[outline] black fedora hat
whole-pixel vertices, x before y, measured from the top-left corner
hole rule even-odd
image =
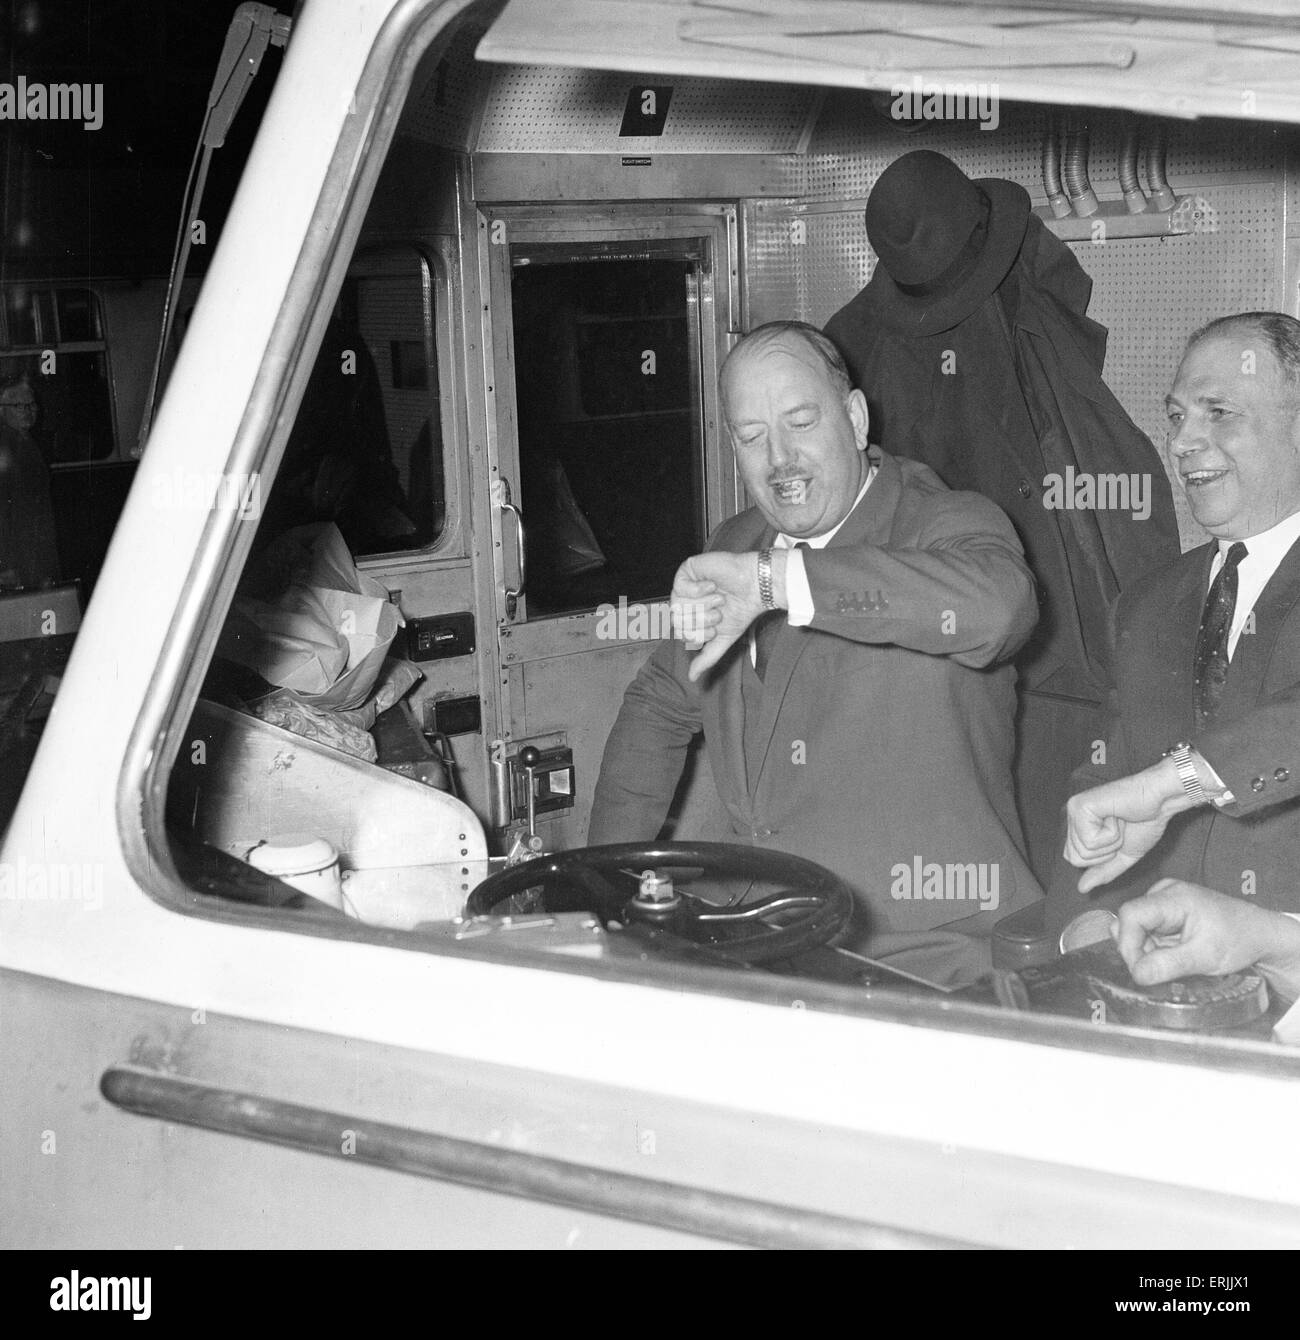
[[[1030,212],[1029,194],[1018,183],[996,178],[971,181],[948,157],[930,150],[914,150],[889,164],[872,188],[865,211],[866,232],[879,261],[866,290],[873,314],[898,332],[923,336],[938,333],[960,323],[997,289],[1012,267],[1024,237]]]

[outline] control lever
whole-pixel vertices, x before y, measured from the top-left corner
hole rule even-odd
[[[506,857],[507,867],[544,855],[543,841],[536,831],[535,790],[535,770],[541,758],[540,752],[535,746],[524,746],[517,755],[518,761],[524,770],[526,789],[526,831],[517,832]]]

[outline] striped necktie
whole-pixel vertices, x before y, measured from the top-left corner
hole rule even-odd
[[[1211,723],[1218,709],[1227,675],[1229,662],[1228,647],[1238,591],[1238,566],[1248,553],[1245,543],[1236,542],[1229,549],[1206,598],[1196,642],[1194,665],[1194,679],[1198,732]]]

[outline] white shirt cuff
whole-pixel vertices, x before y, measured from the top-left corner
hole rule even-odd
[[[1211,784],[1206,789],[1211,804],[1217,808],[1223,808],[1235,802],[1235,796],[1226,786],[1215,770],[1197,749],[1197,755],[1205,771],[1211,779]]]
[[[804,550],[792,548],[788,551],[785,578],[788,617],[787,621],[790,626],[807,626],[813,622],[815,611],[804,563]]]

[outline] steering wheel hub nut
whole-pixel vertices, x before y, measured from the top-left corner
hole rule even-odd
[[[674,909],[680,904],[681,898],[676,894],[670,875],[659,875],[654,869],[648,869],[641,872],[638,892],[632,901],[640,912],[666,912]]]

